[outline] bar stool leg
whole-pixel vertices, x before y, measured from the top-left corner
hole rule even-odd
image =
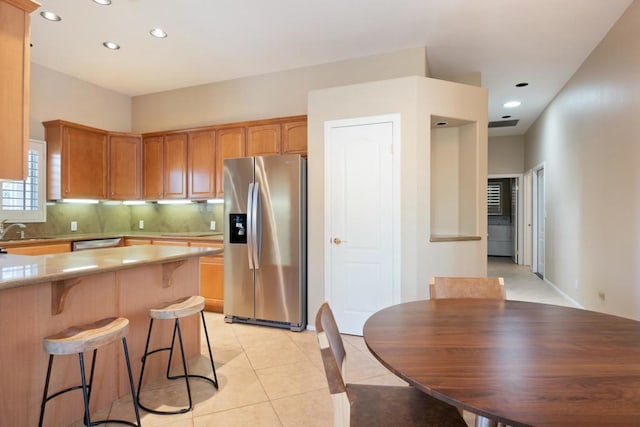
[[[85,410],[85,426],[91,426],[91,423],[89,411],[89,405],[87,387],[85,375],[84,358],[83,353],[78,353],[81,375],[82,386],[83,394],[83,398]]]
[[[218,383],[217,376],[214,364],[214,359],[213,359],[211,347],[208,333],[205,320],[204,311],[200,312],[204,330],[207,344],[208,353],[209,353],[212,370],[214,378],[214,385],[217,390],[219,388]]]
[[[190,386],[189,377],[183,343],[182,337],[181,330],[178,317],[175,320],[174,334],[174,338],[176,330],[177,330],[179,341],[180,349],[182,360],[184,376],[187,389],[189,403],[189,407],[182,412],[189,412],[192,408],[192,398]],[[172,339],[172,352],[174,343]],[[172,378],[179,378],[179,376],[175,376]],[[169,363],[168,370],[170,366]]]
[[[47,400],[47,396],[49,385],[53,359],[53,354],[49,355],[49,359],[45,383],[40,413],[39,422],[38,427],[42,427],[44,415],[45,408]]]
[[[132,397],[132,403],[134,408],[136,420],[138,427],[141,426],[139,411],[134,383],[129,356],[127,343],[125,338],[123,338],[122,341],[125,358],[128,374],[130,386]]]

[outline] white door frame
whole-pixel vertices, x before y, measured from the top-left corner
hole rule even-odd
[[[324,278],[325,300],[331,302],[332,298],[331,291],[331,261],[332,239],[331,232],[332,228],[330,223],[331,213],[330,205],[332,199],[330,177],[329,135],[332,128],[351,126],[366,125],[391,122],[393,124],[392,141],[393,158],[392,171],[393,180],[392,185],[393,197],[389,202],[392,206],[392,243],[393,248],[392,267],[392,275],[393,279],[392,288],[393,299],[392,304],[397,304],[401,302],[401,274],[400,267],[401,255],[400,232],[400,207],[401,199],[400,195],[401,135],[401,117],[399,113],[392,114],[326,121],[324,125],[324,254]]]
[[[532,208],[531,212],[532,224],[531,249],[531,255],[532,259],[531,266],[531,271],[535,273],[538,272],[538,230],[539,226],[538,209],[538,172],[545,169],[545,164],[543,162],[532,168],[531,178],[532,184],[532,202],[531,204]],[[545,178],[545,187],[546,185],[546,176]],[[546,209],[546,201],[545,203],[545,211]],[[545,194],[545,199],[546,197],[546,191]]]
[[[517,264],[522,265],[524,264],[524,238],[523,240],[524,232],[524,217],[523,213],[524,199],[523,193],[524,183],[524,174],[490,174],[487,179],[517,178],[518,191],[517,210],[517,220],[518,222],[516,230],[516,235],[512,237],[517,240],[517,249],[518,253],[516,256]]]
[[[533,192],[532,187],[532,177],[533,175],[531,169],[524,175],[523,213],[524,217],[523,226],[524,231],[523,240],[524,253],[523,254],[523,265],[527,265],[532,266],[532,220],[532,196]]]

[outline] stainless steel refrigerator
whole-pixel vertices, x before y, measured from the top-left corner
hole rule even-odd
[[[306,160],[299,155],[274,155],[261,157],[250,157],[224,160],[224,171],[223,175],[225,232],[224,237],[224,307],[225,321],[257,324],[287,328],[297,332],[305,329],[307,321],[306,314]]]

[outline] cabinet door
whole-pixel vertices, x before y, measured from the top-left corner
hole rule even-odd
[[[62,156],[62,178],[63,198],[84,198],[107,199],[107,159],[108,147],[107,134],[78,127],[63,126]]]
[[[173,134],[165,135],[164,140],[164,199],[183,199],[187,198],[187,163],[188,135],[185,133]]]
[[[141,168],[142,162],[141,137],[132,135],[109,135],[109,177],[110,199],[121,200],[132,200],[139,199],[141,195],[142,179]]]
[[[39,255],[70,252],[71,250],[70,243],[59,243],[55,244],[46,244],[27,246],[17,247],[12,248],[10,247],[6,249],[9,254],[24,255]]]
[[[0,179],[25,180],[28,145],[29,129],[29,55],[30,51],[29,40],[30,12],[36,9],[39,5],[30,1],[10,2],[0,1],[0,54],[2,66],[2,75],[0,79],[0,154]]]
[[[164,178],[163,173],[164,169],[163,156],[164,137],[160,136],[154,136],[152,137],[147,137],[143,139],[143,198],[153,200],[162,199],[164,190]]]
[[[189,133],[188,157],[189,169],[189,189],[188,193],[190,199],[207,199],[215,197],[215,131],[203,131]]]
[[[124,241],[124,246],[148,245],[152,244],[152,239],[134,238],[127,237]]]
[[[280,124],[266,124],[268,125],[249,126],[247,133],[247,156],[255,156],[280,154],[281,132]]]
[[[284,123],[282,125],[283,136],[282,143],[282,154],[301,154],[306,156],[307,152],[307,122],[305,119],[304,121],[300,121]]]
[[[224,159],[229,158],[245,157],[245,128],[230,128],[219,130],[217,133],[215,165],[215,179],[216,197],[220,198],[223,197],[223,189]]]

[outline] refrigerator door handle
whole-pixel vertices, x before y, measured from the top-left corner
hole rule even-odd
[[[253,203],[254,199],[253,195],[254,191],[254,183],[250,183],[248,187],[247,206],[247,221],[246,228],[245,232],[247,233],[247,250],[249,269],[254,270],[253,253],[254,239],[252,233],[252,228],[254,220],[253,217]]]
[[[253,265],[256,270],[260,268],[261,242],[261,219],[260,198],[259,183],[255,182],[253,189],[252,214],[252,222],[251,226],[253,259]]]

